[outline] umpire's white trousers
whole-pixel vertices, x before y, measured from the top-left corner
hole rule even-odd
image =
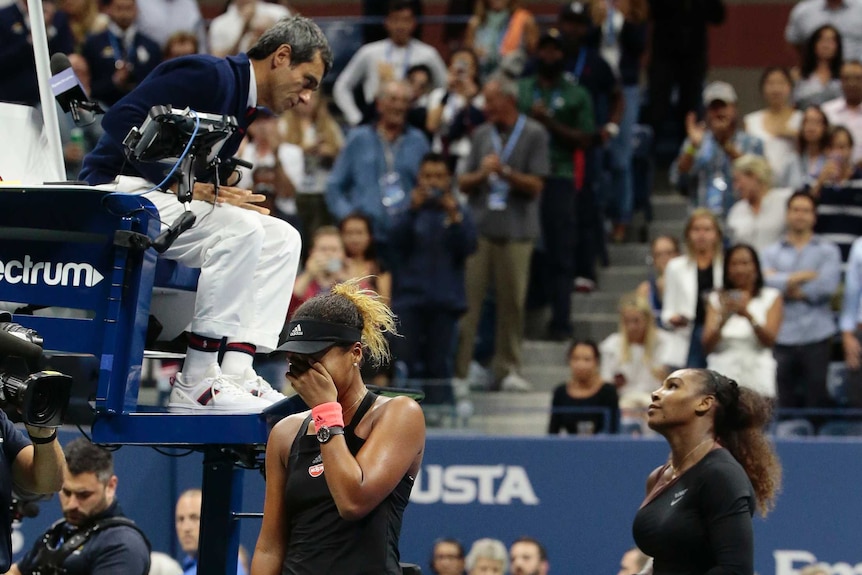
[[[169,249],[160,256],[201,270],[198,286],[191,331],[209,338],[225,337],[257,345],[258,351],[268,352],[277,347],[279,335],[284,323],[300,260],[301,235],[289,224],[277,218],[230,205],[217,205],[195,200],[189,204],[196,217],[194,226],[179,236]],[[144,195],[158,210],[164,232],[185,209],[174,194],[155,191]],[[121,176],[114,183],[97,187],[123,192],[144,191],[153,185],[140,178]]]

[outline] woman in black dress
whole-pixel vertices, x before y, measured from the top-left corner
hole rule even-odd
[[[573,342],[569,348],[568,359],[571,375],[568,381],[559,385],[554,391],[549,429],[549,434],[559,434],[562,430],[569,434],[591,435],[597,433],[616,433],[619,416],[618,398],[615,386],[602,380],[600,369],[600,352],[594,341],[587,340]]]
[[[312,411],[289,416],[276,424],[269,437],[266,454],[266,491],[263,521],[252,562],[251,575],[303,574],[364,575],[400,575],[398,544],[402,518],[424,452],[425,424],[420,406],[408,397],[383,398],[367,390],[359,370],[365,357],[377,364],[389,355],[385,332],[394,332],[394,315],[375,293],[361,289],[356,280],[334,286],[329,294],[316,296],[299,307],[288,326],[288,341],[278,349],[288,352],[290,366],[286,378]]]
[[[750,389],[739,387],[736,382],[714,371],[698,369],[674,371],[652,395],[652,403],[648,409],[648,425],[666,438],[671,448],[670,460],[650,475],[647,482],[647,495],[634,520],[633,533],[637,546],[654,559],[652,575],[753,575],[753,542],[752,517],[756,508],[763,516],[772,508],[781,477],[780,463],[763,431],[771,416],[771,402]]]

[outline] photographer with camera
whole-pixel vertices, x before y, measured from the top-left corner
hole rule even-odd
[[[22,417],[29,439],[9,420],[5,412],[0,409],[0,503],[0,573],[8,570],[12,561],[11,526],[13,520],[29,514],[27,500],[32,501],[34,495],[56,493],[61,487],[63,479],[64,456],[57,438],[57,431],[68,405],[71,379],[59,373],[47,371],[36,371],[42,356],[41,337],[34,331],[12,322],[9,312],[0,312],[0,407],[18,410]],[[13,498],[13,486],[17,494]]]
[[[412,192],[410,208],[393,222],[392,239],[400,260],[395,285],[393,308],[400,318],[403,337],[395,344],[403,347],[398,354],[407,364],[409,378],[424,389],[426,396],[425,405],[450,406],[454,403],[451,381],[454,359],[451,346],[438,344],[455,339],[458,320],[467,308],[465,289],[465,269],[467,257],[476,250],[477,232],[469,211],[459,203],[452,191],[452,177],[444,156],[432,152],[423,156],[418,175],[418,184]]]
[[[108,575],[121,573],[125,575],[147,575],[150,564],[150,545],[143,533],[131,520],[125,517],[116,499],[118,479],[114,474],[113,459],[110,452],[79,437],[65,447],[65,463],[62,473],[62,486],[59,497],[64,519],[53,524],[26,554],[22,560],[12,566],[8,573],[12,575]]]
[[[0,571],[4,572],[9,569],[12,561],[11,532],[12,515],[11,510],[13,485],[19,490],[37,494],[47,494],[56,492],[61,488],[63,475],[64,457],[57,438],[57,429],[25,425],[29,439],[9,420],[4,412],[0,410],[0,460],[0,539]]]

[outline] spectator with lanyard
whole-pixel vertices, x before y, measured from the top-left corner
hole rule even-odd
[[[549,156],[551,163],[551,173],[547,179],[539,200],[540,208],[542,239],[533,257],[531,285],[535,302],[540,304],[551,303],[552,314],[547,334],[553,339],[569,339],[573,332],[571,321],[571,303],[575,266],[574,259],[577,227],[576,196],[583,191],[578,185],[575,169],[575,155],[583,158],[584,154],[594,143],[593,109],[589,93],[564,74],[564,51],[563,38],[555,28],[540,37],[537,52],[537,75],[522,79],[519,84],[519,109],[544,126],[550,136]]]
[[[261,575],[312,573],[365,573],[379,575],[400,575],[398,543],[403,514],[424,454],[425,428],[421,406],[407,397],[385,398],[368,391],[359,372],[363,361],[380,362],[389,356],[386,333],[395,331],[395,318],[390,309],[372,293],[360,289],[355,281],[335,286],[330,293],[309,300],[296,311],[288,327],[288,339],[279,349],[288,353],[289,362],[288,381],[311,410],[282,419],[271,431],[266,450],[266,491],[262,526],[253,557],[252,574]]]
[[[29,11],[27,2],[18,0],[0,9],[0,35],[3,39],[0,43],[0,74],[4,80],[0,84],[0,102],[9,102],[35,106],[40,102],[30,27]],[[48,51],[52,54],[58,53],[71,54],[74,49],[74,39],[69,24],[69,20],[65,13],[56,9],[56,3],[49,0],[42,3],[43,7]]]
[[[540,229],[538,198],[549,173],[548,134],[542,125],[519,112],[517,105],[519,92],[517,83],[503,75],[497,75],[488,81],[483,89],[487,122],[475,131],[465,173],[459,178],[460,190],[468,196],[469,205],[476,219],[479,238],[477,251],[467,260],[467,312],[461,323],[455,373],[458,378],[467,378],[484,297],[492,285],[496,292],[496,319],[495,352],[492,369],[502,388],[509,390],[527,390],[531,386],[519,373],[530,260]]]
[[[373,223],[373,234],[378,244],[378,254],[391,268],[393,256],[388,240],[389,229],[393,218],[408,208],[409,192],[415,185],[421,159],[429,150],[429,144],[423,133],[406,123],[412,90],[405,81],[391,81],[382,85],[377,100],[379,119],[376,123],[353,128],[348,134],[344,148],[335,161],[326,189],[326,203],[334,219],[339,222],[356,211],[370,217]]]
[[[706,86],[703,93],[703,99],[706,105],[706,120],[698,123],[694,111],[686,117],[686,128],[688,135],[670,172],[671,182],[690,197],[693,206],[707,208],[722,219],[735,201],[732,186],[732,161],[747,153],[763,156],[763,144],[760,139],[745,133],[739,125],[736,103],[737,95],[734,87],[725,82],[715,81]]]
[[[349,124],[354,126],[371,117],[372,104],[382,85],[392,81],[405,80],[410,67],[419,64],[426,64],[432,72],[432,82],[435,88],[446,84],[446,66],[435,48],[412,37],[416,24],[415,5],[408,0],[393,0],[389,5],[389,9],[384,23],[389,37],[364,45],[350,60],[335,82],[333,89],[333,99]],[[354,90],[361,85],[364,101],[361,108],[354,98]]]
[[[81,50],[90,67],[92,79],[92,88],[91,97],[109,107],[129,92],[147,76],[161,62],[161,53],[158,43],[139,31],[137,24],[137,7],[136,0],[111,0],[103,2],[105,12],[109,18],[108,28],[101,33],[89,36]]]

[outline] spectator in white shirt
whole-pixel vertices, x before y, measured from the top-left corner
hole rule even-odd
[[[638,394],[649,393],[659,387],[668,373],[665,354],[669,344],[668,339],[669,335],[656,327],[652,309],[648,301],[633,293],[622,296],[619,305],[619,330],[606,338],[600,345],[602,360],[600,370],[603,381],[614,383],[621,398],[632,393]]]
[[[236,54],[244,50],[251,45],[246,37],[252,30],[257,22],[264,22],[268,24],[290,15],[290,11],[284,6],[259,0],[233,0],[229,5],[225,13],[213,19],[210,25],[209,34],[209,45],[210,53],[218,57],[223,57]]]
[[[769,67],[761,75],[760,90],[766,108],[747,114],[744,118],[745,131],[763,141],[764,154],[772,171],[773,181],[769,183],[780,188],[790,186],[797,158],[796,142],[803,115],[801,111],[794,109],[791,97],[793,82],[788,70],[781,67]]]
[[[735,192],[740,199],[730,209],[726,220],[728,236],[733,244],[745,243],[749,244],[759,251],[779,240],[784,233],[786,222],[786,203],[793,192],[793,188],[783,188],[771,189],[771,172],[769,164],[763,157],[747,154],[734,161],[733,167]]]
[[[207,52],[206,27],[196,0],[144,0],[138,3],[138,15],[137,24],[140,32],[155,40],[163,48],[170,37],[176,32],[183,30],[191,31],[198,39],[198,46],[201,52]]]
[[[841,84],[843,97],[832,100],[823,104],[822,108],[832,125],[842,125],[847,128],[852,135],[855,143],[852,156],[854,164],[862,161],[862,61],[854,60],[843,63],[841,70]]]
[[[338,77],[333,88],[334,100],[349,124],[356,125],[363,121],[365,113],[355,102],[353,90],[361,84],[366,108],[370,106],[381,84],[388,81],[405,79],[408,69],[417,64],[426,64],[433,74],[432,83],[436,87],[445,85],[447,73],[445,64],[435,48],[411,37],[416,26],[416,17],[413,4],[405,0],[396,0],[390,6],[389,12],[384,23],[390,38],[364,45],[353,57]]]

